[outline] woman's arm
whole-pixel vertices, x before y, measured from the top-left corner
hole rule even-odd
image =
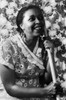
[[[15,84],[15,78],[16,80],[15,75],[15,74],[14,70],[9,69],[7,66],[0,65],[0,72],[2,81],[6,91],[7,91],[8,94],[14,97],[20,98],[24,98],[25,96],[25,98],[34,97],[43,97],[47,95],[49,94],[47,94],[49,90],[48,91],[49,86],[47,89],[45,88],[46,89],[42,88],[24,88]],[[51,88],[52,88],[52,87],[51,86]]]
[[[55,72],[56,78],[58,76],[57,73],[55,64],[54,55],[54,47],[53,43],[49,42],[51,41],[46,40],[44,44],[47,51],[48,59],[47,66],[46,66],[45,79],[47,83],[51,82],[52,80],[52,76],[51,67],[50,63],[54,62],[52,63],[54,64],[52,64]],[[52,54],[50,54],[51,56],[51,60],[50,59],[48,54],[48,50],[49,48],[49,52]],[[52,60],[52,62],[51,61]],[[49,62],[49,61],[50,61],[50,62]]]

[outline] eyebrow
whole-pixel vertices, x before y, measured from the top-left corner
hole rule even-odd
[[[36,16],[34,15],[30,15],[30,17]]]
[[[31,17],[35,17],[35,15],[30,15],[29,20]]]
[[[37,16],[34,15],[30,15],[30,17],[36,16],[35,17]],[[40,16],[40,14],[37,15]]]

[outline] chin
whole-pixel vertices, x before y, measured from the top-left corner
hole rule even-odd
[[[35,30],[34,33],[35,36],[38,36],[44,32],[44,30]]]
[[[34,36],[40,36],[40,33],[35,33]]]

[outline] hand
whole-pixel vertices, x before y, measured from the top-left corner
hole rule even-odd
[[[56,94],[56,87],[54,83],[52,83],[50,84],[43,89],[46,89],[46,92],[48,96],[52,96]]]
[[[50,42],[52,41],[46,40],[45,39],[44,45],[46,49],[50,48],[48,49],[53,48],[53,43]]]

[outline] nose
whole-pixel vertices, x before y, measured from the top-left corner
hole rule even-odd
[[[40,22],[38,18],[36,18],[35,22],[36,20],[36,23],[39,23]]]

